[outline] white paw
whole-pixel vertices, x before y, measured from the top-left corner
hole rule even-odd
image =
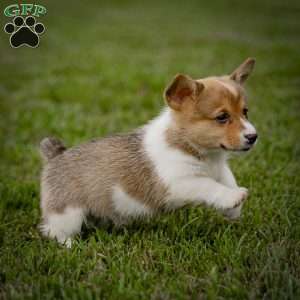
[[[247,199],[249,193],[247,188],[243,187],[240,187],[238,188],[239,192],[239,199],[237,203],[234,207],[237,207],[243,202]]]
[[[66,239],[66,240],[64,244],[67,248],[71,248],[72,246],[72,240],[73,239],[70,238]]]
[[[248,191],[247,189],[243,187],[238,187],[240,188],[232,189],[225,194],[224,194],[222,198],[223,198],[222,205],[223,203],[223,209],[231,209],[236,208],[241,205],[242,202],[245,201],[248,196]]]
[[[71,248],[72,246],[72,239],[70,238],[57,238],[57,240],[59,243],[67,248]]]

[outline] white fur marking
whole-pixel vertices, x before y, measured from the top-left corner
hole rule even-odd
[[[243,145],[247,145],[247,138],[246,140],[245,135],[252,134],[256,134],[256,130],[254,126],[248,121],[245,120],[241,118],[241,122],[244,128],[241,132],[240,136],[241,140],[241,142]]]
[[[242,131],[243,131],[243,134],[256,134],[256,130],[255,128],[250,122],[243,119],[241,119],[242,124],[244,128]]]
[[[145,205],[141,203],[129,195],[119,186],[115,186],[113,191],[112,198],[115,210],[122,216],[131,217],[129,216],[135,217],[152,214],[151,213],[151,209]]]
[[[85,214],[81,208],[77,208],[67,207],[64,212],[60,214],[56,213],[49,214],[46,221],[40,227],[42,234],[51,238],[56,238],[59,242],[63,244],[65,243],[67,247],[71,247],[71,237],[80,232],[83,220],[84,222]]]

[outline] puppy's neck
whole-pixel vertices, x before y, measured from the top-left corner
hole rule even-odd
[[[184,135],[184,131],[173,124],[171,124],[171,126],[166,129],[165,134],[166,141],[170,147],[172,147],[180,150],[184,153],[192,156],[200,160],[205,160],[207,154],[205,150],[200,148],[191,141]]]
[[[159,140],[163,139],[163,142],[167,144],[168,147],[178,150],[200,161],[226,159],[226,158],[222,151],[216,150],[209,150],[194,143],[189,139],[185,132],[184,128],[181,128],[177,123],[170,108],[166,108],[161,114],[148,125],[148,130],[153,130],[153,138],[155,131],[156,139],[159,143]]]

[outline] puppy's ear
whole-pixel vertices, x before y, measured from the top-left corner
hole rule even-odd
[[[164,94],[167,104],[173,109],[178,111],[181,110],[184,104],[188,99],[192,99],[198,96],[204,88],[203,84],[199,82],[194,80],[188,76],[183,74],[177,74],[171,83],[166,89]]]
[[[255,59],[253,58],[248,58],[230,75],[230,78],[240,84],[243,84],[247,79],[253,70],[255,63]]]

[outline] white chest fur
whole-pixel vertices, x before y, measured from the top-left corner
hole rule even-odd
[[[220,153],[214,153],[208,156],[205,160],[201,161],[193,156],[186,154],[180,150],[170,146],[166,141],[165,133],[172,120],[171,119],[170,111],[166,110],[164,113],[154,120],[147,126],[144,141],[144,146],[147,154],[153,163],[159,177],[168,188],[169,196],[166,200],[170,208],[176,208],[187,204],[189,197],[189,190],[185,190],[185,186],[180,183],[186,180],[193,180],[200,177],[209,177],[219,182],[219,176],[226,165],[226,157]],[[186,195],[185,199],[181,196],[177,195]]]

